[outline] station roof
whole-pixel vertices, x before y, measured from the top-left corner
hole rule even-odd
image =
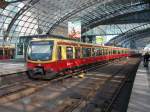
[[[67,36],[67,29],[68,21],[74,21],[78,20],[82,22],[82,29],[83,35],[86,35],[95,32],[96,35],[109,35],[121,36],[126,33],[133,32],[139,30],[143,30],[149,28],[150,17],[146,15],[150,15],[150,9],[149,0],[1,0],[0,5],[0,39],[4,39],[7,37],[11,38],[9,39],[16,38],[20,36],[33,35],[40,33],[41,34],[55,34],[60,35]]]

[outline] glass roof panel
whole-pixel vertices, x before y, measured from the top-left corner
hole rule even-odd
[[[37,34],[37,28],[40,28],[43,32],[43,34],[46,34],[51,28],[53,32],[58,32],[54,30],[60,28],[60,29],[64,28],[65,32],[67,29],[68,21],[77,20],[81,20],[82,22],[82,28],[87,28],[91,25],[97,21],[105,20],[111,18],[112,18],[120,14],[123,14],[143,10],[143,9],[148,6],[144,4],[138,5],[137,4],[142,0],[105,0],[107,1],[99,0],[30,0],[25,0],[27,1],[13,3],[9,4],[5,9],[0,9],[0,38],[2,38],[4,31],[8,31],[9,35],[14,37],[17,36],[17,37],[21,35],[32,35]],[[101,25],[96,28],[95,28],[90,31],[89,32],[97,34],[120,34],[134,28],[138,26],[137,24],[128,24],[116,25],[110,24],[112,25]],[[140,30],[148,27],[146,26],[142,26],[144,27],[137,28]],[[60,34],[63,32],[59,30]],[[136,5],[138,6],[133,6]]]

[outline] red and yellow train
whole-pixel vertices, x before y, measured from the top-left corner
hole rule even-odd
[[[0,46],[0,60],[11,59],[13,58],[15,52],[15,48],[12,46]]]
[[[43,78],[49,75],[49,77],[53,77],[54,76],[58,73],[64,70],[69,69],[79,68],[86,65],[98,63],[97,62],[107,61],[115,59],[129,56],[129,50],[128,48],[124,48],[109,46],[104,46],[93,44],[78,42],[73,41],[69,40],[53,38],[52,37],[50,38],[40,39],[32,40],[29,45],[28,47],[27,54],[27,65],[28,71],[27,73],[30,78],[36,78],[43,77]]]

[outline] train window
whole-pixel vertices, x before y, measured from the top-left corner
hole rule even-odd
[[[95,53],[96,56],[100,56],[101,53],[100,48],[95,48],[95,51],[96,55]]]
[[[66,55],[67,59],[73,59],[73,47],[66,47]]]
[[[106,55],[106,50],[107,49],[103,48],[103,54]]]
[[[60,46],[58,46],[57,53],[58,58],[57,56],[58,60],[61,60],[62,58],[62,47]]]
[[[80,48],[75,48],[75,58],[80,58],[81,54],[80,52]]]
[[[82,48],[82,53],[83,57],[90,57],[91,55],[91,48]]]
[[[99,55],[102,55],[102,49],[100,47],[99,51]]]
[[[111,56],[112,54],[112,49],[109,50],[110,54]]]
[[[117,54],[116,50],[113,50],[113,54]]]
[[[106,55],[108,55],[108,49],[106,47]]]
[[[94,48],[92,48],[92,56],[96,56],[96,49]]]
[[[3,54],[3,50],[0,50],[0,56],[4,55]]]
[[[123,55],[125,52],[125,50],[123,50]]]
[[[5,52],[5,56],[8,56],[8,50],[6,48]]]

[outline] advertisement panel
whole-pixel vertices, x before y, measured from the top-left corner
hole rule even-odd
[[[101,36],[96,36],[96,44],[104,44],[105,40],[105,38]]]
[[[68,34],[69,38],[80,39],[81,37],[81,21],[70,21],[72,22],[68,22]]]

